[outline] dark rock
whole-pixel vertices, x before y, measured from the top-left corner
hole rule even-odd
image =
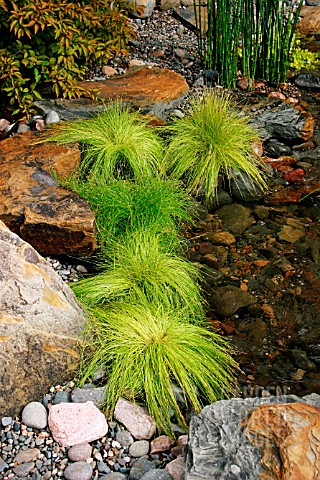
[[[305,351],[298,349],[293,349],[289,351],[289,353],[293,362],[296,366],[296,367],[301,369],[307,371],[315,369],[315,364],[307,357],[307,353]]]
[[[130,474],[130,480],[140,480],[142,476],[151,470],[155,469],[156,468],[155,463],[154,463],[147,458],[149,457],[140,457],[134,464],[131,469]]]
[[[212,299],[212,303],[214,307],[218,314],[224,317],[229,317],[236,313],[240,308],[246,307],[251,304],[255,303],[254,297],[241,289],[230,285],[231,286],[220,287],[216,288]]]
[[[229,205],[225,205],[219,209],[215,212],[225,227],[235,234],[241,234],[254,223],[254,218],[249,214],[251,213],[249,209],[241,205],[237,204],[233,204]]]
[[[265,154],[272,157],[273,158],[277,158],[283,155],[289,155],[291,151],[291,148],[283,143],[271,138],[267,143],[265,146]]]
[[[272,111],[268,111],[254,117],[253,122],[260,131],[262,137],[266,140],[274,137],[288,141],[295,141],[308,140],[313,136],[314,126],[314,118],[309,114],[303,114],[294,108],[285,104],[278,107]]]
[[[244,172],[237,172],[233,171],[229,184],[231,194],[234,199],[248,202],[257,201],[263,198],[265,192]]]
[[[298,87],[303,88],[309,88],[313,90],[320,90],[320,73],[300,73],[295,79],[295,83]]]
[[[96,387],[94,388],[75,388],[72,393],[71,397],[73,402],[78,403],[86,403],[87,401],[91,401],[95,404],[94,405],[98,407],[101,406],[104,401],[106,394],[106,387]]]

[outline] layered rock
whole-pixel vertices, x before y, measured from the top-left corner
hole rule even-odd
[[[79,85],[84,88],[97,91],[99,99],[105,102],[111,101],[120,98],[129,103],[134,107],[141,109],[143,113],[149,113],[157,116],[161,118],[165,116],[165,112],[173,107],[180,102],[183,97],[188,93],[189,89],[188,85],[183,76],[175,72],[165,68],[160,68],[145,66],[131,68],[126,74],[119,76],[114,76],[103,81],[83,82],[79,82]],[[105,108],[104,102],[94,102],[88,99],[58,99],[34,102],[36,106],[42,113],[47,114],[52,110],[56,111],[62,120],[72,120],[76,118],[89,118],[95,113]]]
[[[245,434],[253,444],[262,448],[262,455],[261,464],[263,468],[263,479],[303,480],[319,478],[320,466],[319,448],[320,442],[320,408],[302,403],[293,404],[273,405],[264,405],[257,408],[253,411],[245,430]]]
[[[53,270],[45,260],[28,244],[11,231],[0,220],[0,363],[1,367],[0,384],[0,417],[17,415],[22,407],[30,401],[39,399],[57,379],[62,377],[66,370],[78,362],[78,338],[84,326],[85,316],[71,290]]]
[[[319,465],[319,440],[320,396],[313,394],[302,398],[292,395],[288,396],[223,400],[204,408],[200,414],[193,417],[190,424],[189,439],[185,480],[204,480],[238,478],[249,480],[271,479],[286,480],[318,479]]]
[[[80,256],[90,255],[96,247],[94,216],[87,202],[72,192],[60,186],[51,174],[52,170],[61,178],[68,176],[78,165],[80,161],[80,152],[77,145],[61,146],[50,144],[35,144],[39,137],[32,133],[27,133],[9,138],[1,142],[0,161],[0,219],[14,232],[18,234],[42,254],[68,254]]]

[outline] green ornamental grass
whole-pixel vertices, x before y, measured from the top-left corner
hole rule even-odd
[[[146,298],[151,303],[162,304],[167,307],[178,307],[184,309],[193,321],[199,323],[203,321],[203,301],[199,284],[200,276],[199,269],[194,265],[178,255],[173,251],[165,250],[157,234],[149,230],[144,230],[136,232],[126,239],[126,243],[119,243],[114,252],[114,262],[107,262],[100,273],[90,278],[84,279],[71,286],[79,300],[90,308],[116,301],[129,301],[138,304]]]
[[[190,323],[185,311],[146,301],[138,305],[126,303],[114,304],[105,309],[94,309],[87,332],[87,339],[91,337],[91,348],[83,360],[82,383],[86,381],[97,368],[104,368],[108,373],[106,404],[108,414],[112,415],[116,403],[120,396],[133,401],[141,401],[145,403],[151,415],[155,420],[159,429],[170,435],[173,435],[170,419],[170,408],[181,425],[186,426],[186,422],[172,390],[173,382],[181,388],[189,406],[198,412],[206,401],[210,403],[233,393],[235,389],[234,372],[237,367],[231,355],[230,345],[220,336],[203,327]]]
[[[82,150],[82,160],[78,174],[80,178],[96,185],[104,184],[115,179],[133,178],[138,179],[142,177],[155,176],[159,174],[163,152],[163,148],[160,138],[152,127],[148,125],[149,119],[143,118],[138,111],[131,111],[130,107],[123,104],[119,100],[110,104],[103,113],[91,119],[67,122],[53,126],[47,138],[48,141],[54,141],[60,144],[79,142]]]
[[[253,152],[253,144],[259,140],[258,134],[248,122],[247,118],[239,114],[234,108],[230,95],[224,92],[207,92],[202,100],[193,100],[190,113],[183,118],[175,121],[167,128],[171,135],[165,157],[166,168],[172,178],[183,178],[188,192],[196,195],[204,193],[208,204],[216,197],[219,175],[230,180],[236,173],[243,174],[251,180],[253,188],[266,190],[266,184],[259,167],[259,161]]]
[[[113,181],[104,185],[95,185],[72,178],[63,183],[88,201],[95,215],[100,244],[104,254],[110,257],[114,249],[114,245],[119,242],[124,242],[126,237],[139,230],[152,228],[153,232],[158,234],[163,243],[169,245],[176,244],[178,249],[180,242],[180,235],[187,225],[192,223],[192,211],[193,203],[190,197],[184,190],[178,181],[171,179],[164,180],[159,177],[147,177],[134,182],[126,180]]]

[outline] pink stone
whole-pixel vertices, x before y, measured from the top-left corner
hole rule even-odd
[[[156,428],[156,424],[150,416],[145,409],[124,399],[120,398],[117,403],[114,412],[114,417],[128,429],[133,436],[137,439],[150,439],[154,435]]]
[[[110,66],[103,66],[102,69],[102,74],[111,77],[109,76],[113,76],[117,74],[117,70]]]
[[[63,403],[56,405],[52,405],[49,412],[48,422],[53,438],[62,446],[71,446],[94,441],[104,436],[108,430],[108,426],[104,415],[91,401],[84,403]]]
[[[177,440],[177,445],[182,446],[186,446],[188,443],[188,435],[186,434],[184,435],[180,435]]]
[[[170,450],[170,449],[174,442],[171,438],[165,435],[161,435],[153,440],[151,443],[151,449],[150,453],[163,452]]]
[[[170,473],[173,478],[173,480],[182,480],[184,479],[185,469],[185,463],[183,457],[178,457],[178,458],[172,461],[166,465],[165,470],[169,473]]]

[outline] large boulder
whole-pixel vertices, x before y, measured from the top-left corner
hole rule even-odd
[[[0,220],[0,373],[0,417],[17,415],[29,401],[38,400],[54,382],[61,379],[67,370],[78,363],[78,339],[85,324],[85,316],[70,289],[43,258],[28,244],[11,231]]]
[[[52,170],[60,177],[66,177],[77,167],[80,161],[80,152],[77,145],[60,146],[51,144],[36,144],[38,137],[32,133],[27,133],[9,138],[1,142],[0,161],[0,218],[10,229],[32,245],[39,253],[48,255],[67,254],[81,256],[90,255],[96,248],[96,242],[94,216],[87,202],[72,192],[60,186],[51,174]]]
[[[47,115],[52,110],[57,112],[61,120],[73,120],[77,118],[90,118],[96,113],[104,109],[107,102],[120,98],[129,103],[134,107],[141,109],[142,113],[147,113],[155,115],[162,119],[166,119],[166,112],[178,105],[183,97],[189,92],[189,87],[183,76],[175,72],[165,68],[159,68],[147,66],[130,68],[127,73],[123,75],[116,75],[103,81],[79,82],[81,87],[98,92],[98,97],[102,100],[99,102],[94,102],[89,99],[68,99],[46,100],[34,102],[40,113]]]
[[[297,480],[318,478],[319,464],[318,446],[319,442],[320,395],[312,394],[302,398],[292,395],[272,397],[223,400],[205,407],[200,414],[192,417],[190,425],[188,451],[187,456],[185,480],[204,480],[238,478],[249,480],[270,479]]]

